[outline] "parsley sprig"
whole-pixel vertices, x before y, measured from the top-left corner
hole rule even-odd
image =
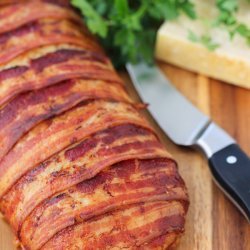
[[[123,66],[127,61],[136,62],[139,58],[149,63],[153,61],[154,46],[156,37],[157,30],[164,20],[171,20],[177,18],[181,12],[194,19],[196,16],[193,4],[188,0],[104,0],[71,0],[72,3],[75,7],[79,8],[89,29],[99,37],[106,50],[112,58],[116,66]]]
[[[216,26],[221,26],[227,29],[229,33],[232,40],[236,34],[240,35],[250,46],[250,29],[247,25],[240,22],[239,22],[235,16],[239,8],[239,1],[237,0],[216,0],[216,5],[219,11],[219,15],[215,23]],[[245,0],[249,2],[250,2],[249,0]]]
[[[188,39],[193,42],[195,43],[199,43],[206,47],[209,51],[213,51],[220,46],[219,44],[214,42],[211,37],[207,34],[199,36],[194,33],[195,32],[189,31],[188,35]]]
[[[154,48],[157,30],[163,21],[176,19],[182,12],[192,19],[201,18],[196,16],[195,7],[191,0],[71,0],[71,3],[80,10],[90,31],[98,36],[106,50],[112,58],[114,64],[118,67],[124,65],[127,61],[134,62],[142,59],[150,64],[153,60]],[[236,34],[240,35],[250,46],[250,27],[245,24],[238,21],[236,15],[239,8],[239,0],[216,0],[215,5],[219,12],[218,16],[215,20],[211,20],[212,26],[220,27],[228,31],[232,40]],[[214,42],[211,36],[206,33],[200,36],[190,31],[187,37],[192,41],[201,44],[211,51],[217,49],[220,45]],[[250,0],[244,0],[249,2]]]

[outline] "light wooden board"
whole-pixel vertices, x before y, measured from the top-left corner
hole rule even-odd
[[[206,160],[199,152],[189,149],[176,146],[166,137],[152,121],[166,147],[174,156],[177,160],[179,165],[179,169],[188,186],[191,203],[187,217],[186,232],[179,245],[178,250],[250,250],[250,226],[241,215],[216,186],[212,182]],[[179,90],[204,112],[209,115],[219,124],[238,140],[243,149],[250,155],[250,91],[213,80],[160,62],[160,66]],[[0,218],[0,250],[14,250],[13,237],[8,226]],[[131,84],[129,88],[132,95],[136,97],[132,89]],[[127,79],[126,75],[122,76]]]

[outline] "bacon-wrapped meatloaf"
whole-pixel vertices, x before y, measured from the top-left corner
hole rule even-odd
[[[185,185],[177,170],[176,163],[160,142],[157,136],[140,112],[142,105],[133,102],[126,92],[125,85],[113,68],[108,58],[82,23],[81,19],[71,6],[67,0],[1,0],[0,5],[0,210],[10,224],[22,248],[28,250],[62,250],[91,249],[95,250],[116,249],[168,249],[173,248],[184,229],[185,216],[188,208],[188,198]]]

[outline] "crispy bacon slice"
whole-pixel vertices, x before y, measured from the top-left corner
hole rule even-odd
[[[121,161],[135,158],[140,159],[144,159],[170,157],[166,151],[152,132],[144,128],[129,124],[125,124],[119,126],[110,128],[99,132],[85,139],[81,142],[75,144],[55,155],[35,168],[20,179],[2,198],[0,206],[3,213],[13,226],[14,229],[19,229],[24,220],[29,214],[40,202],[54,194],[71,186],[93,177],[107,167]]]
[[[166,201],[174,200],[187,201],[187,195],[185,191],[184,183],[178,174],[175,163],[171,160],[167,159],[157,159],[153,160],[132,160],[119,163],[113,166],[109,169],[100,173],[95,177],[80,183],[75,186],[48,199],[44,202],[29,215],[22,227],[20,235],[22,241],[33,249],[38,249],[48,241],[53,236],[58,232],[65,228],[81,222],[98,215],[111,211],[119,209],[127,205],[144,202],[164,200]],[[45,230],[48,233],[44,234]]]
[[[70,4],[70,0],[1,0],[0,5],[11,4],[15,4],[31,2],[33,1],[34,2],[41,2],[48,3],[60,6],[68,7],[72,6]]]
[[[133,249],[154,250],[158,250],[175,249],[179,242],[179,239],[182,233],[181,229],[179,233],[175,231],[171,232],[169,232],[166,234],[158,237],[147,243],[146,243],[141,247],[142,246],[135,247],[135,245]],[[20,241],[16,238],[15,241],[15,245],[17,249],[18,250],[25,250]],[[65,249],[63,248],[58,248],[63,250]],[[73,250],[75,250],[73,246],[72,245]],[[44,250],[44,246],[42,249]],[[59,247],[58,244],[57,247]],[[117,249],[117,248],[118,247],[114,248]],[[54,242],[53,245],[54,247]],[[99,249],[102,250],[104,249]]]
[[[145,244],[144,243],[143,250],[164,250],[168,249],[171,250],[175,249],[178,243],[179,238],[182,233],[181,229],[180,232],[172,231],[174,232],[169,232],[166,234],[156,238],[153,240]],[[141,249],[140,246],[139,249]]]
[[[24,91],[37,89],[58,83],[58,82],[74,78],[78,78],[98,80],[106,80],[104,81],[123,83],[115,72],[108,59],[103,55],[98,53],[82,50],[73,46],[67,45],[63,45],[61,46],[50,46],[31,51],[17,58],[10,63],[0,69],[0,105],[7,101],[14,96]]]
[[[96,132],[102,130],[115,126],[128,123],[133,124],[150,129],[148,124],[133,106],[125,103],[115,102],[108,102],[100,100],[101,101],[94,101],[82,106],[80,106],[61,115],[50,119],[41,123],[28,132],[23,138],[19,140],[15,146],[3,159],[0,163],[0,197],[23,175],[29,170],[44,161],[52,155],[69,146],[70,144],[75,143]]]
[[[114,211],[80,224],[66,228],[59,233],[40,249],[43,250],[68,250],[79,249],[92,250],[115,249],[157,249],[157,243],[155,248],[150,248],[150,243],[153,247],[154,240],[157,239],[163,235],[171,235],[173,232],[175,236],[183,232],[184,218],[185,209],[181,203],[174,201],[170,202],[162,201],[136,205],[121,211]],[[172,242],[169,245],[165,244],[166,250]]]
[[[13,59],[17,56],[27,51],[38,47],[47,45],[68,43],[70,44],[77,45],[86,50],[98,52],[103,54],[102,50],[93,37],[86,29],[84,26],[80,26],[76,23],[69,20],[45,19],[40,19],[24,25],[8,32],[0,34],[0,64],[5,63]]]
[[[14,2],[15,4],[3,6],[0,10],[0,34],[13,30],[27,23],[43,18],[48,18],[50,17],[56,19],[68,19],[73,20],[81,24],[81,18],[70,8],[69,1],[37,0],[32,0],[30,1],[21,1],[23,2],[18,1]],[[9,3],[9,1],[2,3]]]
[[[82,101],[94,99],[104,99],[129,102],[130,100],[121,85],[117,84],[108,84],[103,81],[90,81],[78,79],[79,80],[71,80],[43,89],[37,91],[33,91],[20,95],[4,106],[0,112],[0,160],[23,135],[38,123],[53,116],[61,113],[73,107]]]
[[[1,0],[0,2],[0,6],[2,6],[12,4],[17,4],[18,2],[23,3],[29,1],[27,0]]]
[[[72,250],[137,249],[150,250],[171,249],[184,230],[184,221],[188,206],[188,197],[186,187],[178,172],[176,163],[165,149],[152,129],[139,112],[143,105],[134,104],[128,96],[123,82],[94,38],[82,24],[81,17],[76,13],[68,0],[0,0],[0,210],[9,222],[23,249],[46,250]]]
[[[2,6],[12,4],[17,4],[31,2],[31,1],[36,2],[41,2],[48,3],[60,6],[67,7],[71,7],[70,5],[70,1],[68,0],[1,0],[0,2],[0,6]]]

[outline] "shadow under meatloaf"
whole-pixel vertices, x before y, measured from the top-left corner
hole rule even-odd
[[[0,205],[1,211],[10,223],[13,229],[18,233],[24,220],[35,207],[46,198],[69,187],[85,180],[93,177],[107,167],[124,160],[133,159],[145,159],[170,157],[162,145],[151,131],[131,124],[125,124],[114,127],[98,132],[79,143],[74,144],[48,159],[19,179],[17,183],[2,197]]]
[[[75,108],[41,123],[28,132],[25,136],[20,139],[17,143],[3,159],[0,163],[0,197],[7,192],[14,183],[28,171],[51,156],[72,144],[77,142],[99,131],[123,124],[132,124],[149,129],[150,131],[150,126],[132,105],[120,102],[110,102],[102,100],[96,100],[85,104],[83,104]]]
[[[3,6],[0,10],[0,34],[13,30],[25,24],[42,18],[46,18],[50,17],[56,19],[68,19],[73,20],[81,24],[82,23],[81,19],[74,11],[70,6],[69,0],[41,0],[21,1],[17,0],[15,1],[1,0],[2,4],[15,3],[15,4]]]
[[[83,49],[90,51],[98,52],[103,54],[103,51],[100,47],[96,42],[95,39],[84,26],[70,20],[59,20],[46,18],[48,19],[44,19],[36,20],[30,23],[28,23],[11,31],[0,34],[0,65],[8,62],[23,53],[34,48],[36,48],[47,45],[66,44],[66,43],[75,45],[79,46]],[[20,40],[22,41],[20,44]]]
[[[131,102],[122,86],[116,83],[110,83],[108,84],[104,81],[91,81],[79,79],[69,80],[53,86],[35,91],[32,91],[18,96],[3,107],[0,111],[0,161],[3,157],[22,136],[33,127],[40,122],[53,116],[61,113],[73,107],[83,101],[94,99],[102,99],[118,101]]]
[[[39,89],[66,80],[76,78],[99,80],[105,80],[103,81],[122,83],[122,81],[113,68],[109,60],[105,55],[91,51],[87,51],[75,46],[69,45],[59,45],[55,46],[47,46],[30,51],[18,57],[3,67],[0,67],[0,105],[1,105],[8,101],[16,95],[29,90]]]
[[[180,201],[187,202],[187,196],[184,184],[177,171],[175,161],[168,159],[155,159],[151,160],[133,160],[121,162],[103,171],[93,178],[80,183],[46,200],[41,204],[28,216],[23,225],[20,232],[20,237],[24,245],[30,246],[33,249],[38,249],[47,242],[50,238],[63,229],[73,225],[87,220],[95,216],[111,211],[119,209],[127,205],[144,202],[161,201]]]
[[[183,232],[184,216],[186,211],[185,205],[176,201],[162,201],[160,202],[153,202],[137,204],[129,207],[127,209],[115,211],[105,214],[83,223],[66,228],[55,236],[40,249],[43,250],[70,250],[74,249],[97,250],[107,249],[107,243],[109,247],[108,249],[139,249],[143,250],[148,249],[168,249],[179,234]],[[159,238],[161,245],[159,246]]]

